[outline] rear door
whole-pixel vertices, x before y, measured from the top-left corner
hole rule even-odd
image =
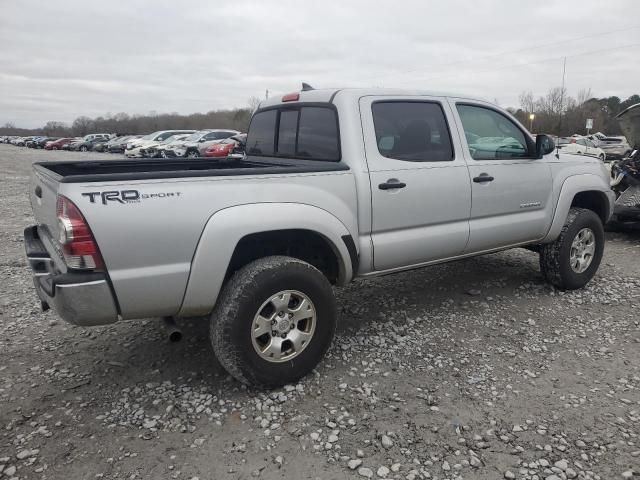
[[[404,97],[368,96],[360,99],[360,109],[371,188],[372,214],[372,241],[374,253],[374,268],[378,271],[404,267],[456,256],[463,252],[469,236],[468,220],[471,204],[470,182],[458,135],[451,131],[452,117],[450,108],[443,97],[411,96]]]
[[[551,168],[544,159],[535,159],[535,144],[522,127],[503,112],[489,104],[458,99],[451,99],[451,106],[458,114],[456,120],[463,135],[462,139],[467,145],[465,152],[472,182],[472,205],[470,219],[470,238],[464,253],[475,253],[541,239],[547,233],[553,213]]]

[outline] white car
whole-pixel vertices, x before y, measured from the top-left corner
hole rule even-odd
[[[595,145],[594,142],[587,138],[583,137],[562,137],[558,139],[557,146],[563,153],[592,156],[598,158],[604,162],[606,158],[606,154],[604,150]]]
[[[141,150],[152,146],[156,146],[163,142],[170,137],[179,134],[189,134],[194,133],[194,130],[166,130],[162,131],[158,131],[134,140],[126,144],[125,156],[128,158],[142,158],[145,156]]]

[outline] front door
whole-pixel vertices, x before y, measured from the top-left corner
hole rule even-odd
[[[451,106],[458,114],[457,122],[467,144],[465,152],[472,182],[472,206],[470,218],[470,237],[465,253],[474,253],[542,239],[549,228],[553,213],[551,169],[544,159],[535,159],[535,144],[520,126],[505,114],[487,104],[451,99]]]
[[[471,205],[471,190],[469,176],[458,135],[448,127],[453,124],[452,111],[443,97],[410,96],[402,97],[371,96],[362,98],[360,103],[367,162],[370,176],[372,201],[372,239],[375,270],[379,271],[410,266],[459,255],[464,251],[469,235],[468,219]]]

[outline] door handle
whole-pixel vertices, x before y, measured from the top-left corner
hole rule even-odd
[[[485,173],[484,173],[479,176],[473,178],[473,182],[478,183],[490,182],[494,180],[494,177],[489,175]]]
[[[389,179],[387,182],[379,184],[379,189],[382,190],[400,189],[406,187],[406,183],[400,182],[396,179]]]

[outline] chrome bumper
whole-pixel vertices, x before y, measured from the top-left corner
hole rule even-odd
[[[78,272],[56,273],[54,263],[39,237],[37,226],[26,227],[24,234],[25,248],[29,264],[34,274],[34,283],[37,294],[41,301],[43,310],[53,308],[61,318],[74,325],[89,326],[101,325],[113,323],[118,320],[118,311],[105,273],[99,272]]]

